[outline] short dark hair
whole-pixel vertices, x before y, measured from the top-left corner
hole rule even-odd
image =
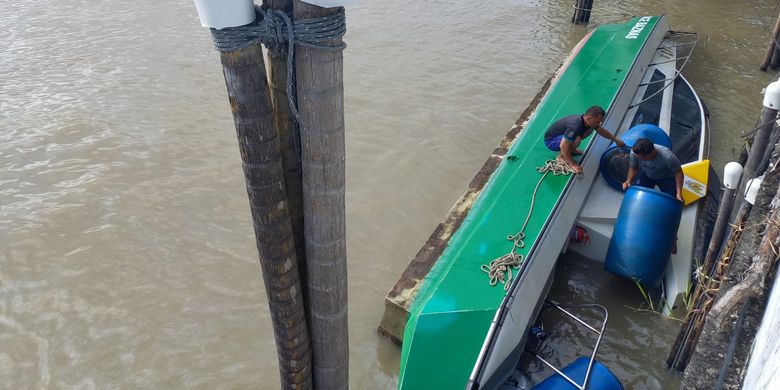
[[[605,116],[605,112],[603,108],[597,105],[591,107],[586,110],[585,115],[587,115],[597,117],[603,117]]]
[[[648,138],[640,138],[633,144],[632,151],[636,154],[646,155],[654,149],[654,145],[653,141]]]

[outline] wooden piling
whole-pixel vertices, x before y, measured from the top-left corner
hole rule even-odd
[[[298,105],[300,114],[301,156],[303,184],[305,247],[307,259],[308,312],[311,323],[314,386],[318,389],[348,389],[348,381],[347,270],[345,232],[345,148],[343,92],[343,58],[341,50],[332,51],[312,49],[297,45],[295,50]],[[296,20],[319,17],[340,11],[340,8],[323,8],[295,0],[293,4],[293,13]],[[336,46],[341,44],[341,37],[325,43]]]
[[[590,18],[592,6],[593,6],[593,0],[575,0],[574,11],[573,15],[571,19],[572,23],[578,24],[583,23],[588,23]]]
[[[285,186],[287,193],[290,217],[295,245],[296,256],[299,267],[299,275],[302,286],[306,286],[306,262],[304,232],[303,190],[300,156],[300,141],[297,128],[292,115],[287,92],[287,66],[286,57],[269,50],[268,55],[269,84],[271,92],[271,99],[274,112],[274,123],[279,137],[282,160],[284,170]],[[264,0],[265,5],[270,9],[292,13],[292,0]],[[308,291],[304,288],[302,292],[305,305],[308,305]]]
[[[582,12],[581,21],[584,23],[588,23],[589,21],[593,5],[593,0],[585,0],[584,3],[584,9]]]
[[[742,177],[740,183],[738,194],[743,194],[746,187],[746,183],[750,180],[756,177],[756,173],[763,158],[766,150],[771,132],[777,119],[778,110],[767,107],[763,107],[759,121],[759,128],[755,135],[747,160],[744,166]]]
[[[575,0],[574,11],[573,15],[571,19],[571,22],[578,25],[581,17],[581,11],[583,7],[582,7],[585,0]]]
[[[760,67],[761,71],[766,71],[768,67],[772,61],[773,57],[777,54],[778,50],[777,45],[778,37],[780,34],[780,14],[776,21],[774,29],[770,37],[768,46],[765,58]]]
[[[735,196],[736,189],[732,189],[726,188],[721,198],[718,212],[712,235],[703,264],[700,271],[708,274],[715,262],[716,256],[720,251],[723,238],[723,234],[726,228],[729,218]]]
[[[770,69],[778,69],[779,66],[780,68],[780,47],[776,45],[772,56],[771,59],[769,66]]]
[[[262,272],[272,320],[278,355],[281,384],[282,389],[310,389],[312,384],[311,365],[311,348],[304,308],[284,183],[284,172],[279,150],[279,140],[274,126],[269,92],[261,45],[255,44],[244,49],[220,53],[231,110],[233,114],[246,183]]]

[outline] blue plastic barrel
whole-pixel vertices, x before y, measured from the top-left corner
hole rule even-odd
[[[671,149],[671,140],[665,131],[656,125],[650,124],[639,124],[629,129],[619,137],[627,146],[632,147],[639,138],[648,138],[653,141],[653,143],[664,146]]]
[[[623,199],[606,256],[605,269],[612,273],[639,281],[644,287],[653,288],[659,285],[670,257],[681,218],[682,204],[676,198],[656,190],[634,185],[627,190]]]
[[[594,360],[587,389],[590,390],[624,390],[616,376],[604,365]],[[562,372],[579,384],[581,385],[584,379],[590,359],[587,357],[580,357],[563,369]],[[574,390],[578,389],[562,377],[556,373],[549,377],[532,388],[532,390]]]
[[[622,182],[626,180],[628,169],[628,156],[631,148],[639,138],[649,138],[656,144],[664,146],[671,149],[671,142],[669,136],[660,127],[650,124],[640,124],[631,128],[621,135],[620,139],[626,143],[626,147],[620,148],[613,143],[610,147],[601,157],[599,170],[602,176],[609,186],[617,190],[622,191]]]

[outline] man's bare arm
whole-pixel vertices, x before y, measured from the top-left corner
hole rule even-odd
[[[596,129],[597,133],[602,136],[614,142],[617,146],[621,147],[625,146],[625,143],[621,140],[616,137],[608,130],[600,126]]]
[[[629,186],[630,186],[634,179],[638,170],[636,169],[638,168],[630,167],[629,165],[629,168],[626,181],[622,183],[623,191],[627,190]]]
[[[682,188],[684,179],[684,175],[682,169],[681,169],[675,174],[676,196],[676,197],[679,201],[684,202],[684,200],[682,194]]]

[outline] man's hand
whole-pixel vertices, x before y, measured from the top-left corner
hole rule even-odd
[[[619,139],[615,139],[615,141],[614,141],[618,147],[622,147],[621,148],[626,146],[625,142]]]
[[[630,181],[626,180],[628,181],[623,182],[622,185],[623,190],[625,191],[629,188],[631,184]]]
[[[676,198],[681,202],[682,202],[684,206],[684,200],[682,196],[682,190],[684,179],[684,174],[681,168],[675,175],[676,194]]]

